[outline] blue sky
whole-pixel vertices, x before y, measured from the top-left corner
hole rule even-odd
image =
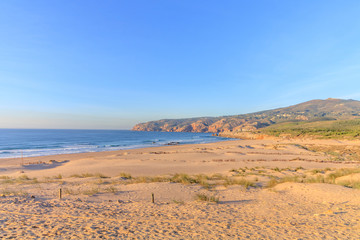
[[[275,1],[240,1],[149,0],[139,1],[59,1],[0,1],[0,128],[63,128],[128,129],[138,122],[168,118],[231,115],[288,106],[312,99],[339,98],[360,100],[360,1]]]

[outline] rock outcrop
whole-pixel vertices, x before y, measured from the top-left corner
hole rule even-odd
[[[167,119],[142,123],[135,125],[132,130],[137,131],[154,131],[177,132],[210,132],[214,133],[231,132],[252,132],[256,130],[276,123],[290,121],[333,120],[338,120],[351,119],[360,117],[360,101],[351,100],[331,99],[321,100],[314,100],[288,107],[270,110],[247,114],[219,117],[208,117],[181,119]]]

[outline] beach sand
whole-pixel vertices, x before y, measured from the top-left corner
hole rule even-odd
[[[59,155],[19,159],[1,159],[0,164],[0,237],[8,239],[194,239],[360,239],[360,181],[359,174],[360,160],[356,156],[360,142],[329,140],[235,140],[206,144],[169,146],[106,152]],[[59,190],[63,196],[59,200]]]

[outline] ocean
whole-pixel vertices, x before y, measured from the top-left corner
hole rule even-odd
[[[161,146],[175,144],[185,144],[208,143],[227,140],[227,138],[215,137],[211,133],[159,132],[144,132],[124,130],[70,130],[28,129],[0,129],[0,158],[11,158],[41,156],[60,154],[76,153],[95,152],[151,147]]]

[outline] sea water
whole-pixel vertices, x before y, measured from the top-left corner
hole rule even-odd
[[[207,143],[226,140],[230,139],[213,136],[209,133],[163,132],[146,132],[123,130],[70,130],[28,129],[0,129],[0,158],[10,158],[40,156],[60,154],[93,152],[108,151],[160,146],[175,144],[186,144]]]

